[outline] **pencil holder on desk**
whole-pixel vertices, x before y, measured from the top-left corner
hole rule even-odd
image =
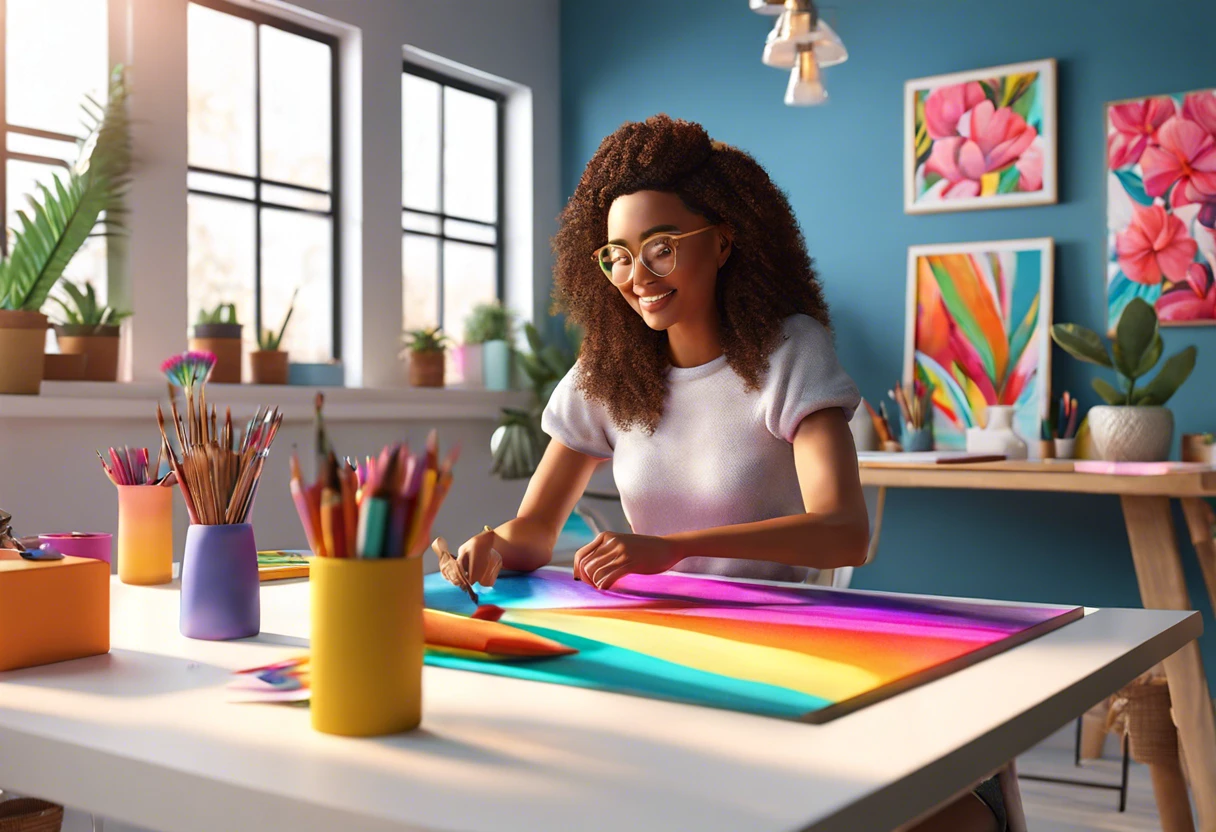
[[[119,579],[124,583],[139,585],[165,584],[172,581],[173,548],[172,513],[173,489],[158,485],[117,485],[119,510],[117,551]]]
[[[209,640],[226,640],[254,636],[260,632],[260,580],[258,569],[256,544],[251,523],[215,525],[192,525],[188,528],[182,568],[181,599],[179,627],[182,634],[190,638]]]
[[[422,557],[364,559],[320,557],[313,560],[310,569],[311,613],[310,687],[312,727],[320,732],[350,736],[376,736],[408,731],[418,726],[421,718],[421,680],[424,646],[423,623]]]
[[[901,436],[902,449],[907,452],[921,452],[933,450],[933,432],[931,427],[927,426],[920,428],[909,428],[905,426]]]

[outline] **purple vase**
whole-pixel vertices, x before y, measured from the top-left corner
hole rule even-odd
[[[183,558],[181,582],[180,630],[186,637],[209,640],[225,640],[256,636],[260,630],[260,584],[255,541],[251,524],[193,525],[188,527]]]

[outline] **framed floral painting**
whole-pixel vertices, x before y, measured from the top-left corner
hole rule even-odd
[[[918,246],[909,247],[904,379],[909,383],[914,379],[931,386],[934,448],[965,449],[966,429],[985,425],[988,405],[1014,406],[1013,427],[1034,453],[1040,432],[1040,420],[1048,415],[1051,392],[1050,374],[1054,247],[1051,237],[1002,241]]]
[[[1135,296],[1154,304],[1161,326],[1216,324],[1216,88],[1185,93],[1153,96],[1109,103],[1106,108],[1107,230],[1107,327],[1113,331],[1125,306]]]
[[[1056,62],[1050,59],[911,80],[905,83],[905,212],[921,213],[1050,204],[1057,200]]]

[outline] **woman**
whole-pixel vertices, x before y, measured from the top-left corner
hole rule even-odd
[[[500,569],[530,571],[549,563],[558,535],[598,464],[609,459],[631,533],[604,532],[576,552],[575,576],[605,591],[624,575],[678,570],[798,582],[817,570],[863,563],[870,529],[848,422],[861,397],[835,357],[823,295],[788,201],[753,157],[710,139],[701,126],[660,116],[624,125],[601,143],[562,214],[555,240],[555,295],[585,334],[578,363],[554,390],[541,421],[550,441],[515,518],[466,541],[445,574],[460,568],[470,581],[491,587]],[[961,818],[986,805],[973,799]]]

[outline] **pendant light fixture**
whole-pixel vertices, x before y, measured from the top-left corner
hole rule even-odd
[[[848,53],[838,35],[820,16],[812,0],[783,0],[780,6],[771,0],[748,0],[751,10],[771,16],[774,8],[780,8],[773,28],[767,36],[762,54],[762,63],[770,67],[789,69],[791,73],[785,103],[792,106],[805,106],[823,103],[828,98],[818,71],[823,67],[836,65],[847,60]]]

